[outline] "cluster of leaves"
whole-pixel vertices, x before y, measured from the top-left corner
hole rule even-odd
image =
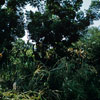
[[[78,42],[74,43],[72,43],[72,47],[67,50],[71,53],[69,54],[71,54],[75,56],[74,60],[76,58],[78,58],[74,55],[76,54],[79,54],[81,58],[80,59],[84,60],[84,62],[88,63],[88,64],[96,66],[99,65],[99,57],[100,51],[99,53],[100,49],[99,51],[100,47],[100,39],[99,41],[100,35],[100,29],[95,27],[93,27],[88,30],[88,34],[83,37],[85,38],[80,39]]]
[[[33,91],[29,91],[25,92],[21,93],[23,92],[8,91],[0,91],[0,99],[3,100],[43,100],[42,96],[41,98],[42,92],[38,92],[38,93]]]

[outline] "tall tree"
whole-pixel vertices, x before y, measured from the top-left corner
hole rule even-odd
[[[100,18],[99,14],[100,6],[100,1],[92,1],[91,5],[90,5],[89,9],[84,12],[80,9],[82,5],[83,1],[84,0],[44,0],[45,6],[44,12],[38,12],[40,11],[33,13],[34,12],[30,12],[30,21],[28,25],[28,29],[32,40],[36,42],[37,47],[37,51],[35,52],[39,52],[41,53],[41,57],[39,58],[39,56],[37,53],[36,56],[39,60],[40,59],[45,61],[46,52],[50,47],[54,47],[53,48],[59,57],[62,57],[66,55],[67,53],[67,52],[66,48],[70,46],[71,44],[72,43],[77,41],[80,37],[81,36],[83,36],[85,32],[88,27],[88,26],[92,24],[94,20],[96,20]]]
[[[22,11],[19,10],[20,6],[19,8],[17,3],[15,2],[17,1],[11,0],[7,1],[5,0],[1,0],[0,3],[0,49],[1,47],[0,53],[4,47],[10,48],[10,45],[12,41],[15,41],[13,40],[17,37],[23,36],[24,34],[24,23]]]

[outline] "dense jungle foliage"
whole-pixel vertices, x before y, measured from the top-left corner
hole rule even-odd
[[[95,0],[91,1],[91,4],[88,10],[84,11],[84,12],[80,9],[84,0],[0,0],[0,100],[100,100],[100,59],[100,27],[94,27],[88,28],[93,22],[95,20],[99,20],[100,16],[100,0]],[[28,3],[33,7],[37,7],[39,9],[35,13],[31,11],[28,11],[24,14],[23,10]],[[26,42],[21,39],[25,34],[25,30],[29,30],[29,38],[35,43]],[[27,21],[24,20],[26,15]]]

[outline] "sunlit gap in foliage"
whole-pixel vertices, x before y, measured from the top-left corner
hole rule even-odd
[[[32,11],[34,14],[36,11],[40,11],[42,13],[44,12],[44,9],[45,9],[45,4],[47,4],[45,3],[45,0],[44,1],[41,1],[40,6],[37,7],[33,7],[30,4],[28,4],[25,6],[25,9],[23,9],[23,12],[24,12],[24,22],[26,24],[26,28],[25,28],[25,36],[22,38],[25,41],[25,43],[29,42],[33,44],[37,44],[31,40],[29,35],[29,31],[27,30],[27,25],[28,23],[27,23],[27,19],[26,19],[26,12],[29,12]],[[41,7],[40,7],[41,6]]]
[[[29,5],[29,4],[25,6],[25,9],[23,9],[24,15],[24,22],[26,25],[25,32],[25,36],[21,39],[25,41],[26,44],[29,40],[30,43],[36,44],[35,43],[34,41],[33,43],[29,36],[29,33],[27,29],[27,25],[26,12],[29,11],[35,12],[39,10],[38,9],[36,6],[36,8]]]

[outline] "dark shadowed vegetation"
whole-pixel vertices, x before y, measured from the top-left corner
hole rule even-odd
[[[99,20],[100,16],[100,1],[96,0],[92,1],[89,9],[84,12],[80,9],[84,0],[0,0],[0,100],[100,100],[100,41],[100,27],[94,27],[88,28],[93,22],[95,20]],[[27,4],[29,4],[34,7],[38,7],[38,11],[34,13],[31,11],[28,12],[28,10],[24,15],[23,10]],[[26,42],[21,39],[25,34],[26,28],[29,32],[29,38],[35,43]],[[26,14],[27,21],[24,21],[25,14]]]

